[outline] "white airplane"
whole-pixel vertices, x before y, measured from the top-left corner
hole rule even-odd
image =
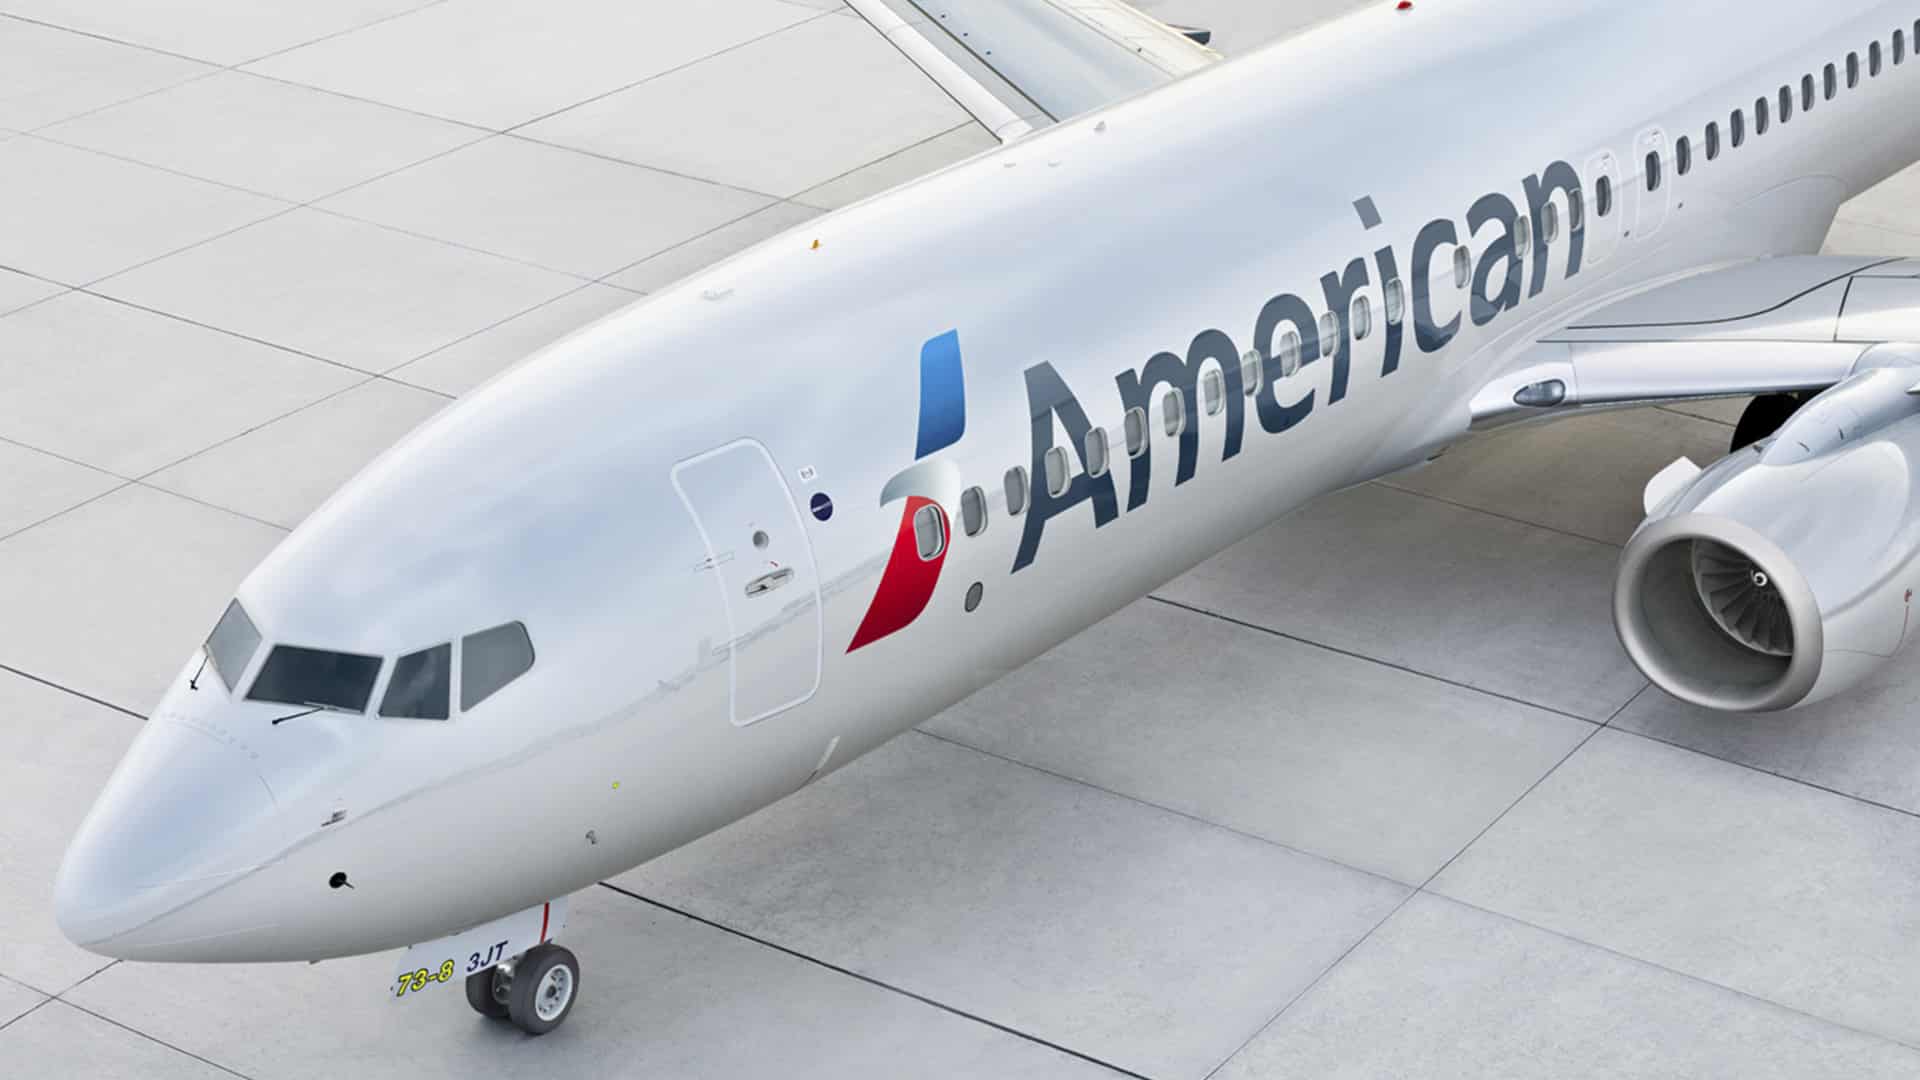
[[[72,940],[107,957],[186,962],[313,960],[409,946],[389,992],[403,1000],[459,980],[476,1009],[538,1034],[562,1022],[578,995],[579,963],[557,944],[566,895],[711,832],[840,767],[1311,498],[1425,462],[1482,428],[1657,401],[1756,394],[1730,457],[1703,470],[1678,461],[1647,485],[1648,520],[1623,552],[1614,613],[1626,651],[1653,682],[1683,699],[1730,711],[1789,708],[1846,689],[1905,644],[1916,577],[1920,343],[1920,260],[1815,256],[1840,204],[1920,157],[1920,5],[1885,1],[1391,0],[1231,62],[1113,0],[851,0],[854,7],[1005,142],[1001,147],[760,245],[554,345],[416,430],[333,497],[256,569],[168,690],[72,843],[55,889],[58,921]]]

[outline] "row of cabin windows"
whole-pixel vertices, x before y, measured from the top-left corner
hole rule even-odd
[[[1791,120],[1796,108],[1793,85],[1780,86],[1776,98],[1758,97],[1753,106],[1752,132],[1756,137],[1768,133],[1774,112],[1782,125]],[[1798,110],[1804,113],[1814,109],[1817,100],[1833,101],[1840,89],[1841,66],[1831,63],[1825,65],[1817,86],[1814,74],[1808,73],[1799,81]],[[1744,109],[1734,109],[1728,119],[1728,145],[1737,149],[1745,143],[1748,128]],[[1682,135],[1674,146],[1675,172],[1684,177],[1694,167],[1691,138]],[[1649,152],[1645,159],[1645,180],[1647,191],[1658,191],[1662,180],[1662,162],[1659,150]],[[1723,149],[1718,121],[1706,124],[1703,141],[1705,160],[1716,161]],[[1849,89],[1858,87],[1863,77],[1860,53],[1850,52],[1844,62],[1845,86]],[[1866,68],[1867,78],[1878,77],[1884,69],[1882,42],[1874,41],[1867,49]],[[1891,42],[1891,65],[1903,65],[1907,55],[1907,33],[1904,28],[1893,31]],[[1606,176],[1595,183],[1599,215],[1605,217],[1611,210],[1611,190]],[[1920,48],[1920,20],[1916,20],[1912,31],[1916,46]]]
[[[928,506],[916,516],[916,535],[921,558],[931,560],[946,551],[945,518],[937,507]],[[1757,97],[1753,109],[1753,134],[1766,135],[1776,109],[1780,123],[1790,122],[1795,110],[1794,86],[1782,85],[1775,98]],[[1064,495],[1072,479],[1066,448],[1055,446],[1043,454],[1044,481],[1051,496]],[[962,530],[969,536],[979,535],[987,526],[986,492],[978,486],[966,489],[961,498]],[[1088,474],[1099,478],[1111,467],[1107,431],[1095,428],[1087,437],[1082,456]],[[1026,467],[1016,466],[1004,475],[1007,514],[1017,516],[1025,510],[1030,490]],[[1137,407],[1124,415],[1122,427],[1128,458],[1138,457],[1147,448],[1146,415]],[[1367,295],[1355,296],[1348,314],[1348,327],[1355,341],[1367,340],[1373,329],[1372,305]],[[1178,437],[1185,427],[1185,404],[1182,392],[1174,387],[1163,400],[1163,423],[1168,437]],[[1201,390],[1205,415],[1217,415],[1224,406],[1225,388],[1220,370],[1212,369],[1203,376]],[[1301,341],[1291,329],[1283,333],[1275,353],[1283,378],[1293,375],[1299,368]],[[1330,355],[1337,348],[1341,329],[1338,312],[1323,313],[1317,325],[1320,355]],[[1390,326],[1404,319],[1404,287],[1398,278],[1383,283],[1385,317]],[[1466,289],[1471,282],[1472,256],[1467,245],[1456,245],[1451,259],[1455,288]],[[1594,183],[1595,213],[1603,219],[1611,215],[1615,202],[1611,178],[1602,174]],[[1655,149],[1644,156],[1644,179],[1647,192],[1658,191],[1665,177],[1662,153]],[[1260,357],[1250,351],[1242,361],[1241,382],[1249,396],[1258,392],[1262,374]],[[1550,202],[1541,209],[1539,225],[1548,246],[1558,242],[1561,224],[1558,206]],[[1695,163],[1691,136],[1681,136],[1673,147],[1676,175],[1689,175]],[[1747,141],[1746,111],[1737,108],[1729,115],[1726,145],[1737,149]],[[1832,101],[1839,93],[1841,69],[1832,63],[1825,65],[1818,87],[1822,99]],[[1716,161],[1723,151],[1718,121],[1707,123],[1702,137],[1705,160]],[[1817,82],[1811,72],[1800,79],[1798,109],[1803,113],[1815,107]],[[1846,88],[1856,88],[1862,80],[1861,55],[1850,51],[1844,62]],[[1884,69],[1883,45],[1877,40],[1867,48],[1866,76],[1878,77]],[[1532,238],[1530,220],[1523,214],[1516,221],[1513,233],[1516,250],[1527,253]],[[1577,192],[1569,193],[1568,228],[1577,231],[1583,227],[1583,204]],[[1891,64],[1903,64],[1907,54],[1906,30],[1894,30],[1891,41]],[[1920,19],[1912,27],[1915,43],[1920,46]]]
[[[1780,124],[1790,122],[1796,109],[1794,86],[1782,85],[1775,97],[1760,97],[1754,101],[1752,128],[1755,137],[1767,134],[1776,111]],[[939,557],[946,548],[945,517],[937,506],[924,507],[916,516],[915,527],[920,556],[928,560]],[[1824,67],[1817,86],[1813,73],[1800,79],[1798,109],[1806,113],[1816,106],[1816,88],[1822,100],[1832,101],[1840,91],[1841,67],[1831,62]],[[1055,446],[1043,454],[1043,479],[1051,496],[1064,496],[1072,480],[1067,448]],[[961,493],[961,526],[967,536],[978,536],[987,527],[987,502],[984,490],[976,485]],[[1086,472],[1095,478],[1106,474],[1111,463],[1106,429],[1091,430],[1081,451]],[[1134,459],[1147,450],[1146,410],[1134,407],[1123,416],[1122,430],[1127,456]],[[1016,466],[1004,475],[1007,514],[1018,517],[1027,507],[1030,483],[1026,467]],[[1187,409],[1182,391],[1173,387],[1162,400],[1162,424],[1169,438],[1183,433]],[[1347,325],[1355,342],[1367,339],[1373,330],[1372,302],[1364,295],[1353,298]],[[1298,371],[1302,341],[1291,329],[1283,333],[1274,355],[1283,378]],[[1225,391],[1221,370],[1209,369],[1200,383],[1205,415],[1217,415],[1224,407]],[[1389,325],[1398,325],[1404,317],[1404,287],[1398,278],[1383,283],[1384,315]],[[1322,314],[1317,326],[1320,355],[1331,355],[1338,346],[1341,327],[1337,312]],[[1451,259],[1455,288],[1466,289],[1471,282],[1472,256],[1467,245],[1456,245]],[[1241,383],[1249,397],[1258,392],[1262,374],[1260,355],[1250,351],[1242,360]],[[1611,215],[1615,201],[1611,177],[1600,175],[1594,185],[1595,214],[1603,219]],[[1539,226],[1548,246],[1559,242],[1561,223],[1558,205],[1551,202],[1541,208]],[[1695,165],[1692,137],[1680,136],[1673,147],[1675,174],[1686,177]],[[1746,142],[1748,125],[1744,109],[1734,109],[1728,117],[1726,145],[1737,149]],[[1645,190],[1658,191],[1663,181],[1664,161],[1658,149],[1644,156]],[[1718,121],[1706,124],[1702,141],[1705,160],[1716,161],[1724,148]],[[1880,76],[1884,68],[1883,43],[1874,40],[1867,49],[1865,66],[1867,78]],[[1862,80],[1861,54],[1851,51],[1844,60],[1845,87],[1856,88]],[[1583,228],[1583,204],[1578,192],[1569,192],[1567,227],[1575,232]],[[1524,214],[1517,219],[1513,231],[1516,250],[1526,253],[1532,238],[1530,221]],[[1907,57],[1907,32],[1902,28],[1891,35],[1891,64],[1902,65]],[[1920,19],[1912,28],[1915,46],[1920,49]]]
[[[1052,447],[1043,456],[1044,481],[1051,496],[1064,495],[1072,479],[1066,447]],[[962,528],[969,537],[979,535],[987,527],[986,492],[976,485],[962,493]],[[1082,457],[1089,476],[1103,476],[1111,465],[1107,431],[1096,428],[1088,434]],[[1007,514],[1017,516],[1027,508],[1030,481],[1025,466],[1015,466],[1004,475]],[[1146,412],[1136,407],[1123,417],[1122,429],[1129,459],[1146,452]],[[932,560],[946,550],[942,516],[935,507],[923,509],[929,524],[920,543],[921,557]],[[1347,323],[1355,341],[1367,340],[1373,329],[1372,301],[1365,295],[1354,297]],[[1185,396],[1175,387],[1163,399],[1163,424],[1169,438],[1181,435],[1185,422]],[[1283,333],[1274,355],[1284,378],[1299,370],[1301,341],[1291,329]],[[1221,372],[1210,369],[1202,379],[1202,403],[1207,416],[1217,415],[1223,409],[1225,392]],[[1384,311],[1388,325],[1400,325],[1405,313],[1404,285],[1396,277],[1383,284]],[[1338,346],[1341,327],[1337,312],[1323,313],[1317,325],[1320,355],[1330,355]],[[1471,282],[1472,256],[1467,245],[1455,245],[1452,260],[1454,287],[1465,290]],[[1541,209],[1539,225],[1547,245],[1558,243],[1561,233],[1560,207],[1551,201]],[[1695,164],[1692,138],[1682,135],[1673,146],[1676,175],[1689,175]],[[1615,202],[1611,179],[1603,174],[1595,180],[1595,215],[1609,217]],[[1258,392],[1262,373],[1260,356],[1250,352],[1242,361],[1242,385],[1250,396]],[[1664,162],[1658,150],[1646,154],[1644,175],[1647,191],[1658,191],[1663,181]],[[1765,96],[1754,101],[1753,134],[1764,135],[1771,126],[1775,103]],[[1729,114],[1726,145],[1737,149],[1746,142],[1747,124],[1744,109]],[[1703,132],[1704,159],[1717,161],[1724,148],[1719,123],[1711,121]],[[1841,69],[1828,63],[1818,86],[1822,99],[1832,101],[1839,91]],[[1780,122],[1790,122],[1795,110],[1794,87],[1784,84],[1776,97]],[[1816,80],[1811,73],[1800,79],[1798,109],[1811,111],[1816,101]],[[1516,221],[1513,233],[1516,250],[1527,253],[1532,238],[1530,220],[1523,214]],[[1866,74],[1870,79],[1883,73],[1883,47],[1877,40],[1867,48]],[[1567,228],[1576,231],[1583,228],[1583,202],[1576,191],[1568,199]],[[1862,77],[1860,54],[1848,54],[1844,67],[1847,88],[1858,87]],[[1891,64],[1902,65],[1908,52],[1905,29],[1893,32]],[[1912,30],[1916,44],[1920,44],[1919,19]]]
[[[946,518],[937,506],[926,506],[916,513],[914,525],[919,557],[931,561],[946,552]],[[1072,481],[1072,467],[1067,448],[1056,446],[1042,454],[1042,479],[1051,497],[1064,496]],[[960,526],[966,537],[980,536],[988,524],[987,497],[982,486],[965,488],[960,497]],[[1147,410],[1135,406],[1123,415],[1121,428],[1125,454],[1131,461],[1147,451],[1149,439]],[[1112,466],[1109,436],[1104,427],[1090,430],[1082,448],[1085,471],[1092,477],[1104,476]],[[1027,509],[1031,483],[1026,466],[1016,466],[1005,473],[1003,484],[1008,516],[1018,516]],[[1295,375],[1300,368],[1303,342],[1290,328],[1280,333],[1271,359],[1283,379]],[[1177,438],[1184,432],[1187,412],[1184,391],[1171,387],[1161,402],[1161,424],[1168,438]],[[1200,385],[1202,411],[1208,416],[1218,416],[1224,409],[1226,394],[1223,371],[1214,367],[1203,374]],[[1374,329],[1373,303],[1367,295],[1355,296],[1348,312],[1348,328],[1355,342],[1369,339]],[[1406,315],[1405,285],[1397,277],[1382,283],[1382,308],[1387,325],[1401,325]],[[1330,311],[1321,316],[1316,326],[1319,355],[1332,355],[1338,347],[1342,327],[1337,313]],[[1241,358],[1240,379],[1244,394],[1255,397],[1263,383],[1264,365],[1259,353],[1250,351]],[[1451,263],[1454,287],[1465,290],[1472,281],[1472,254],[1466,245],[1455,245]],[[1539,227],[1548,246],[1560,242],[1562,221],[1558,205],[1550,201],[1541,209]],[[1578,191],[1568,193],[1567,227],[1574,231],[1583,228],[1584,204]],[[1520,215],[1513,230],[1515,249],[1527,253],[1532,240],[1532,225],[1527,215]],[[1609,212],[1610,192],[1600,192],[1601,216]]]

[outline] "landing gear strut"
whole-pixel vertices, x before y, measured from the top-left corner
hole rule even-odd
[[[1818,391],[1803,391],[1759,395],[1751,400],[1739,419],[1728,452],[1736,452],[1775,433],[1787,422],[1802,405],[1816,395]]]
[[[467,977],[467,1000],[476,1012],[493,1019],[506,1019],[530,1035],[542,1035],[559,1026],[566,1019],[578,995],[580,973],[577,959],[568,949],[551,943],[536,946],[512,961]]]

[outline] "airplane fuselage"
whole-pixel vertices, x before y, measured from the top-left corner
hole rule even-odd
[[[588,886],[726,825],[847,763],[1312,498],[1426,461],[1468,432],[1470,398],[1548,333],[1621,296],[1707,265],[1818,249],[1840,203],[1920,157],[1919,12],[1895,3],[1524,4],[1487,1],[1373,9],[990,152],[788,233],[579,332],[475,393],[403,441],[313,515],[240,587],[237,598],[265,639],[234,684],[244,688],[276,644],[384,658],[365,714],[322,711],[277,724],[287,705],[249,700],[187,662],[88,827],[104,850],[136,847],[138,813],[181,835],[131,870],[84,858],[62,883],[63,921],[94,949],[148,960],[314,959],[384,949],[438,936]],[[525,624],[537,659],[522,677],[445,721],[380,716],[395,658],[513,620]],[[244,792],[225,810],[140,811],[151,777],[215,743]]]

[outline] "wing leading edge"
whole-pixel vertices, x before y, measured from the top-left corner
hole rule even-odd
[[[1476,429],[1585,409],[1825,388],[1851,375],[1871,351],[1881,346],[1920,344],[1920,259],[1830,256],[1793,256],[1746,262],[1689,276],[1616,302],[1531,347],[1519,366],[1482,388],[1471,404]]]
[[[1002,142],[1161,84],[1218,61],[1221,56],[1187,35],[1118,0],[848,0],[849,4]]]

